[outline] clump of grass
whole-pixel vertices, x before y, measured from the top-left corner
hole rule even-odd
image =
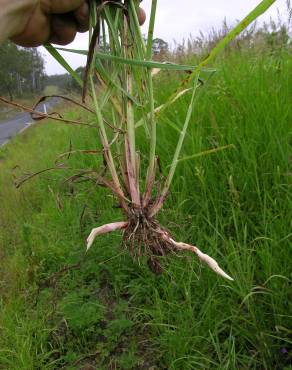
[[[139,22],[139,0],[127,0],[123,1],[91,1],[91,23],[89,51],[74,51],[89,54],[83,83],[56,50],[48,45],[48,49],[72,75],[83,88],[83,103],[85,101],[89,84],[89,95],[87,99],[92,102],[106,169],[96,170],[94,176],[96,183],[110,189],[118,201],[125,221],[113,222],[93,229],[87,240],[87,250],[92,246],[96,236],[118,230],[122,230],[124,243],[135,258],[146,254],[149,258],[149,265],[156,271],[161,270],[157,256],[163,256],[168,253],[183,250],[188,250],[196,254],[199,259],[220,275],[230,280],[234,280],[222,270],[214,259],[200,251],[198,247],[185,243],[175,241],[170,232],[160,225],[157,219],[157,214],[161,210],[169,192],[191,118],[203,81],[212,75],[214,70],[205,68],[207,64],[214,59],[221,50],[275,1],[264,0],[241,22],[223,38],[207,57],[197,66],[180,66],[175,64],[152,62],[152,46],[157,0],[153,0],[146,45],[141,34]],[[156,132],[157,120],[162,111],[169,109],[176,100],[190,92],[190,99],[183,126],[179,136],[167,176],[164,178],[159,170],[159,157],[156,152],[157,136]],[[156,108],[153,88],[153,68],[187,70],[189,73],[176,90],[165,103]],[[149,143],[149,153],[140,153],[137,149],[136,131],[140,125],[144,127],[146,137]],[[143,175],[142,167],[147,168],[145,179]],[[97,92],[96,79],[100,84]]]

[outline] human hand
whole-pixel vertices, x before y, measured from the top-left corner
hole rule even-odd
[[[33,47],[41,45],[48,42],[64,45],[68,44],[74,40],[77,32],[86,32],[89,27],[89,7],[86,0],[0,0],[1,11],[0,16],[0,42],[8,38],[20,46],[29,47]],[[142,25],[145,21],[146,15],[143,9],[139,8],[138,14],[139,22]]]
[[[89,6],[85,0],[43,0],[37,1],[22,1],[18,8],[15,7],[14,16],[18,21],[16,32],[10,37],[12,41],[21,46],[28,47],[38,46],[46,42],[50,42],[62,45],[68,44],[74,40],[77,32],[84,32],[88,30],[89,24]],[[10,0],[10,4],[16,2],[20,3],[20,1]]]

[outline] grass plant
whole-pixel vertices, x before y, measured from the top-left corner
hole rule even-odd
[[[229,280],[234,280],[222,270],[213,258],[201,252],[199,248],[189,244],[175,241],[167,229],[161,226],[157,220],[157,214],[161,209],[168,195],[195,105],[200,83],[210,71],[204,68],[212,60],[243,30],[272,4],[274,0],[264,0],[256,8],[222,39],[205,60],[191,71],[188,77],[183,80],[180,87],[162,105],[159,110],[155,110],[153,87],[152,41],[154,30],[157,1],[152,2],[147,42],[145,46],[140,29],[139,20],[139,1],[129,0],[122,2],[116,1],[91,3],[91,24],[92,28],[83,86],[83,102],[85,102],[88,82],[90,86],[90,95],[94,105],[95,113],[104,160],[109,176],[104,176],[105,169],[95,172],[96,183],[110,188],[116,197],[122,210],[124,221],[115,221],[93,229],[87,240],[87,251],[91,246],[98,235],[122,229],[124,244],[128,246],[134,258],[139,258],[143,254],[149,255],[149,265],[155,272],[160,270],[159,257],[171,252],[182,250],[189,250],[196,254],[198,258],[216,272]],[[172,103],[185,93],[190,91],[191,96],[172,160],[165,179],[160,176],[157,163],[160,159],[156,152],[157,134],[157,116],[163,109],[170,108]],[[142,121],[149,138],[149,156],[145,180],[141,174],[141,155],[148,155],[139,151],[136,141],[137,117]],[[71,74],[72,70],[51,45],[48,49]],[[97,55],[96,46],[100,38],[104,41],[98,48],[108,48],[110,52]],[[103,85],[97,96],[94,80],[94,74]],[[106,128],[107,114],[111,117],[110,131]],[[107,102],[114,102],[107,113]],[[102,63],[101,55],[106,56],[107,63]],[[173,64],[164,64],[164,68],[173,67]]]

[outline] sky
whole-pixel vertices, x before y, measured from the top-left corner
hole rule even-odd
[[[259,4],[260,0],[178,0],[158,0],[154,37],[159,37],[173,45],[174,40],[179,41],[186,39],[191,35],[196,38],[200,31],[206,33],[213,28],[219,29],[225,17],[228,25],[234,25],[239,20],[245,17],[255,6]],[[268,10],[266,13],[259,18],[258,22],[269,21],[270,18],[277,21],[279,13],[285,19],[287,19],[286,0],[277,0]],[[46,62],[46,70],[47,74],[63,74],[65,71],[48,53],[43,47],[39,48],[44,57]],[[73,69],[85,64],[85,57],[65,52],[67,53],[62,53]],[[77,35],[76,40],[66,47],[74,49],[86,49],[88,44],[88,33]],[[141,5],[149,16],[150,14],[151,0],[143,0]],[[142,27],[142,33],[147,35],[148,23],[147,20]]]

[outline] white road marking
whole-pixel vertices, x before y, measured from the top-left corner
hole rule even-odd
[[[27,125],[21,129],[21,130],[16,133],[19,134],[20,134],[24,132],[32,123],[33,122],[28,122],[23,124]]]
[[[4,147],[5,145],[9,143],[9,140],[7,140],[3,142],[0,146],[0,147]]]
[[[20,134],[26,130],[29,127],[38,122],[31,121],[33,122],[25,122],[23,123],[24,127],[19,131],[15,133],[1,144],[0,143],[0,147],[2,147],[9,143],[13,136]],[[43,104],[43,111],[45,114],[49,114],[47,112],[48,108],[51,108],[51,103],[53,107],[57,102],[53,101],[54,102],[50,101],[46,104]],[[8,124],[12,122],[15,124],[22,123],[21,121],[23,120],[23,116],[21,116],[11,121],[6,122],[2,122],[5,126],[7,122]]]
[[[32,122],[25,122],[24,124],[25,126],[20,130],[15,134],[18,135],[22,133],[29,127],[34,123]],[[8,139],[4,141],[5,142],[1,144],[0,147],[4,147],[5,145],[9,143],[12,137]]]

